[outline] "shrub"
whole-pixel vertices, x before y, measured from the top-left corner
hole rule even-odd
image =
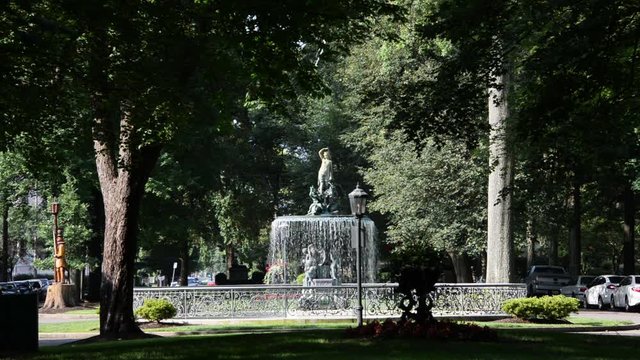
[[[577,299],[568,297],[561,295],[549,296],[525,298],[514,299],[508,300],[503,304],[502,308],[506,313],[521,319],[528,320],[543,320],[556,321],[567,317],[570,313],[578,311],[579,303]]]
[[[296,284],[301,285],[305,284],[304,283],[304,280],[306,275],[305,273],[300,273],[296,278]]]
[[[164,299],[149,299],[144,301],[143,305],[134,312],[136,316],[160,323],[160,321],[166,319],[174,317],[177,313],[176,309],[173,304],[168,301]]]

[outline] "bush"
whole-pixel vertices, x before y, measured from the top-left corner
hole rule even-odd
[[[570,313],[578,311],[579,303],[577,299],[559,295],[555,296],[549,296],[525,298],[514,299],[508,300],[503,304],[502,308],[506,313],[521,319],[528,320],[542,320],[555,321],[566,318]]]
[[[299,285],[303,285],[304,284],[304,280],[306,275],[305,273],[301,273],[296,277],[296,281],[295,283]]]
[[[160,321],[166,319],[175,317],[177,313],[176,309],[173,304],[168,301],[164,299],[149,299],[144,301],[143,305],[134,312],[136,316],[160,323]]]

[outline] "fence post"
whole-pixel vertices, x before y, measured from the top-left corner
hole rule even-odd
[[[187,290],[183,290],[183,316],[186,320],[188,314],[187,299]]]

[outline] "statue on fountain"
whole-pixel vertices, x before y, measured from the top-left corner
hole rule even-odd
[[[309,195],[312,200],[312,203],[309,208],[307,215],[311,215],[334,214],[339,212],[339,206],[337,201],[338,195],[338,190],[333,182],[333,167],[330,152],[328,148],[323,148],[318,152],[321,159],[321,165],[318,174],[318,179],[317,190],[311,185]]]

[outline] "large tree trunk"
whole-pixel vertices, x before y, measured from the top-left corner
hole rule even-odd
[[[137,230],[140,205],[146,182],[160,152],[160,147],[139,146],[139,135],[131,121],[130,109],[125,107],[122,111],[118,139],[109,130],[108,117],[98,111],[94,124],[94,145],[97,169],[104,201],[105,223],[100,310],[100,335],[106,338],[130,338],[139,336],[142,332],[135,322],[133,310],[134,264],[137,251]]]
[[[56,283],[49,286],[48,287],[45,301],[41,309],[61,309],[78,305],[78,294],[76,286],[71,284]]]
[[[575,180],[572,189],[572,195],[571,199],[572,207],[572,211],[570,220],[569,239],[569,266],[568,271],[570,275],[575,276],[580,274],[581,268],[581,201],[580,184]]]
[[[624,197],[624,219],[623,230],[624,234],[623,251],[623,260],[624,272],[626,275],[635,274],[635,199],[635,195],[631,187],[632,186],[627,186],[623,195]]]
[[[180,258],[181,262],[180,267],[180,275],[179,284],[182,286],[188,286],[188,276],[190,271],[189,268],[189,240],[183,239],[184,243],[180,251]]]
[[[469,283],[473,282],[473,279],[469,262],[466,254],[461,254],[455,251],[448,251],[448,254],[451,260],[453,265],[457,283]]]
[[[548,237],[548,264],[551,265],[558,265],[558,238],[557,231],[553,231]],[[558,230],[557,229],[554,225],[554,230]]]
[[[513,174],[513,157],[511,148],[508,144],[507,127],[508,108],[507,101],[508,75],[500,75],[497,80],[498,88],[490,88],[488,106],[489,110],[490,140],[489,158],[491,170],[488,186],[488,229],[487,252],[487,270],[486,283],[492,283],[509,282],[513,280],[513,256],[511,195]]]
[[[233,246],[229,244],[227,244],[225,253],[226,256],[227,274],[229,280],[231,277],[231,269],[235,264],[235,254]]]
[[[88,257],[99,260],[96,268],[90,268],[87,283],[87,293],[86,300],[92,302],[96,302],[100,300],[101,274],[103,238],[105,229],[104,224],[105,218],[104,209],[104,205],[102,197],[102,193],[97,189],[92,190],[92,200],[89,209],[91,216],[92,237],[87,247],[87,253]]]
[[[2,213],[2,251],[0,259],[0,282],[4,282],[8,281],[8,264],[9,258],[8,254],[9,248],[9,235],[8,228],[9,224],[8,220],[9,212],[9,208],[8,204],[3,204]]]
[[[534,227],[533,220],[529,219],[527,222],[526,239],[527,237],[527,252],[526,256],[527,266],[526,264],[528,270],[534,265],[535,259],[535,245],[537,241]]]

